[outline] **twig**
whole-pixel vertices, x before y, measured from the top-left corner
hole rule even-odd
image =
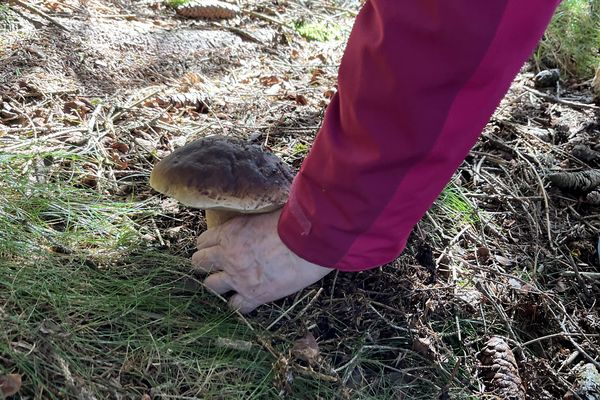
[[[319,290],[317,292],[305,307],[290,321],[295,321],[299,319],[310,307],[317,299],[321,294],[323,292],[323,288],[319,288]]]
[[[237,35],[243,39],[265,46],[265,43],[252,34],[241,29],[236,27],[231,26],[217,25],[220,29],[225,29]]]
[[[146,96],[143,97],[137,101],[136,101],[130,105],[123,107],[118,111],[111,115],[109,117],[112,122],[114,122],[118,119],[126,112],[134,108],[146,100],[161,93],[165,89],[159,89],[153,92],[152,92]]]
[[[528,158],[524,156],[520,151],[516,151],[517,155],[525,161],[531,168],[535,176],[539,186],[543,198],[545,210],[546,228],[546,232],[551,249],[555,249],[554,243],[552,239],[550,218],[549,209],[549,203],[548,196],[545,189],[543,182],[539,174],[533,165]]]
[[[452,274],[452,279],[453,293],[456,298],[458,294],[457,287],[457,285],[458,279],[456,267],[455,263],[452,262],[451,264],[450,262]],[[462,338],[460,322],[458,315],[458,313],[455,313],[455,322],[457,331],[458,341],[462,343]],[[462,231],[461,234],[462,236]]]
[[[569,333],[566,329],[564,322],[564,318],[560,323],[561,328],[565,334],[566,334],[567,338],[576,349],[586,358],[593,364],[597,367],[595,368],[600,368],[600,362],[599,362],[589,355],[579,344],[575,342]],[[562,311],[566,313],[566,310],[562,309],[564,310]],[[585,335],[586,337],[592,335]]]
[[[403,332],[410,332],[411,330],[407,328],[401,327],[391,322],[376,309],[372,306],[371,302],[369,302],[368,307],[372,309],[376,314],[390,326],[393,328]]]
[[[570,271],[561,272],[561,275],[568,276],[573,276],[578,275],[592,279],[600,279],[600,273],[596,272],[586,272],[578,271],[580,272]]]
[[[583,336],[583,334],[577,333],[573,333],[559,332],[557,333],[551,334],[539,337],[531,340],[524,343],[520,344],[521,348],[544,340],[556,337],[580,336]],[[587,334],[584,336],[593,337],[600,337],[600,334]]]
[[[507,330],[511,335],[511,339],[520,347],[521,347],[519,338],[516,334],[512,327],[512,322],[508,320],[508,317],[504,309],[498,304],[494,300],[494,296],[490,292],[484,282],[479,285],[481,291],[485,294],[489,302],[496,310],[500,316],[504,323]]]
[[[560,99],[552,95],[547,94],[531,88],[524,86],[524,89],[538,96],[555,103],[560,104],[566,105],[577,108],[600,109],[597,105],[583,103]]]
[[[294,369],[304,375],[309,377],[318,379],[322,381],[331,382],[338,382],[338,378],[334,376],[324,374],[308,368],[295,364],[293,366]]]
[[[564,361],[560,366],[557,371],[558,372],[559,372],[564,368],[568,366],[573,363],[576,358],[580,355],[579,351],[575,350],[568,358],[564,360]]]
[[[565,253],[561,251],[565,257],[569,262],[573,269],[574,274],[580,286],[588,298],[593,298],[593,296],[586,284],[580,273],[579,269],[575,261],[570,253],[565,254]]]
[[[64,25],[38,8],[21,0],[9,0],[9,3],[15,4],[28,10],[38,15],[47,20],[51,23],[62,29],[67,32],[71,31]]]
[[[249,16],[264,20],[265,21],[270,22],[277,25],[288,28],[292,28],[288,24],[279,20],[260,13],[252,11],[243,11],[243,13]]]
[[[270,324],[266,327],[266,330],[269,330],[275,325],[284,317],[290,313],[294,308],[310,295],[314,292],[314,288],[306,294],[301,298],[293,304],[285,311]]]
[[[336,285],[339,272],[340,271],[336,269],[332,285],[331,290],[331,292],[329,302],[331,303],[333,302],[334,290]]]

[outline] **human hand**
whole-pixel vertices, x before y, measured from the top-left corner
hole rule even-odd
[[[238,217],[214,228],[209,229],[200,235],[197,240],[198,251],[192,255],[192,267],[210,274],[203,283],[211,290],[219,294],[236,291],[229,301],[229,305],[243,313],[248,313],[263,304],[276,300],[294,293],[318,281],[333,270],[308,262],[295,254],[281,241],[277,232],[277,225],[281,210],[253,216]]]

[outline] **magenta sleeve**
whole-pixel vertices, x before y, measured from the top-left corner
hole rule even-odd
[[[280,217],[278,231],[283,242],[300,257],[317,264],[346,271],[356,271],[379,266],[391,261],[401,253],[411,230],[441,192],[476,140],[517,73],[541,37],[559,0],[501,1],[431,0],[421,1],[369,0],[358,15],[340,66],[337,93],[328,107],[323,124],[312,148],[293,184],[290,198]]]

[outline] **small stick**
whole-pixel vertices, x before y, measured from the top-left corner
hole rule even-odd
[[[545,208],[546,232],[551,249],[555,249],[554,243],[552,239],[550,218],[549,209],[550,211],[548,196],[541,178],[539,174],[531,162],[524,155],[517,151],[517,155],[525,161],[531,168],[538,182],[539,187],[543,198]]]
[[[51,23],[62,29],[67,32],[70,32],[69,28],[62,24],[52,17],[47,14],[43,11],[36,7],[21,0],[9,0],[9,3],[15,4],[24,8],[38,15],[47,20]]]
[[[600,109],[597,105],[582,103],[566,100],[560,99],[552,95],[547,94],[525,86],[524,85],[524,89],[538,96],[555,103],[560,104],[566,105],[577,108]]]
[[[126,112],[134,108],[146,100],[161,93],[164,89],[159,89],[155,91],[154,91],[135,102],[130,105],[122,107],[120,110],[111,115],[110,114],[110,119],[114,122]]]
[[[580,272],[570,271],[565,271],[561,273],[561,275],[568,276],[576,276],[578,275],[592,279],[600,279],[600,273],[594,272],[584,272],[578,271]]]
[[[331,303],[333,303],[334,291],[336,285],[339,272],[339,270],[336,270],[335,273],[334,278],[331,289],[331,293],[329,301]]]
[[[558,369],[557,372],[559,372],[564,368],[568,366],[573,363],[576,358],[580,355],[579,351],[576,350],[566,359],[565,360]]]
[[[548,339],[556,337],[580,336],[584,336],[584,335],[579,333],[571,333],[559,332],[557,333],[551,334],[539,337],[531,340],[524,343],[520,344],[521,347],[523,347]],[[600,334],[586,334],[585,336],[590,337],[600,337]]]
[[[266,330],[269,330],[276,324],[299,304],[310,295],[314,292],[314,289],[310,291],[300,299],[289,307],[289,308],[278,317],[268,326],[267,326]]]
[[[298,320],[308,309],[313,304],[323,291],[323,288],[319,288],[319,289],[315,295],[303,309],[291,320],[293,321]]]
[[[284,27],[290,28],[290,26],[284,22],[283,22],[279,20],[257,12],[251,11],[243,11],[243,14],[260,19]]]

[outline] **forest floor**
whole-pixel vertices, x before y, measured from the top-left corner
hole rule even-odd
[[[24,399],[470,399],[501,398],[497,381],[487,381],[482,351],[491,337],[500,337],[514,353],[516,372],[528,399],[557,399],[572,391],[571,398],[587,398],[580,389],[583,365],[600,365],[600,262],[599,257],[600,207],[591,194],[559,189],[547,179],[553,173],[600,169],[600,111],[587,82],[561,82],[560,88],[534,89],[532,67],[525,65],[479,140],[440,197],[413,232],[406,251],[390,265],[359,273],[336,273],[296,295],[262,307],[245,317],[228,310],[225,301],[206,292],[189,266],[195,239],[206,227],[202,214],[157,194],[148,185],[149,172],[158,160],[192,139],[211,134],[233,135],[265,146],[297,170],[309,150],[336,85],[337,69],[359,2],[348,0],[245,1],[239,16],[226,20],[184,19],[159,0],[42,0],[29,3],[53,18],[55,23],[20,5],[0,5],[0,392]]]

